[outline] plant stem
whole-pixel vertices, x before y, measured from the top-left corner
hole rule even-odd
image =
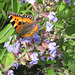
[[[32,6],[31,4],[26,10],[24,13],[25,14]]]

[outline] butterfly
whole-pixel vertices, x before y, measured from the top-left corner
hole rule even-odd
[[[10,20],[10,22],[14,28],[17,33],[18,33],[19,37],[26,38],[27,37],[31,37],[38,29],[38,25],[36,25],[33,18],[27,15],[17,14],[13,12],[8,12],[8,16]]]

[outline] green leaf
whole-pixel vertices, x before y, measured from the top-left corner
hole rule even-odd
[[[6,14],[4,10],[2,10],[2,13],[5,20],[7,20],[7,18]]]
[[[71,46],[75,46],[75,41],[71,40],[69,40]]]
[[[48,71],[48,75],[56,75],[54,71],[52,69],[48,69],[47,73]]]
[[[0,49],[0,59],[1,61],[6,51],[6,47],[5,49]]]
[[[46,63],[46,61],[42,62],[44,61],[40,60],[38,61],[38,65],[45,65]]]
[[[59,23],[56,23],[55,28],[57,31],[56,27],[61,28],[62,30],[63,27],[64,26]]]
[[[6,2],[8,0],[0,0],[0,3]]]
[[[46,63],[51,64],[56,63],[56,60],[50,60]]]
[[[70,22],[68,23],[75,24],[75,18],[73,18],[67,22]]]
[[[4,8],[5,2],[1,3],[0,4],[0,11]]]
[[[13,53],[10,54],[8,53],[5,65],[6,68],[9,64],[11,64],[14,59],[14,57]]]
[[[63,11],[59,11],[58,13],[57,11],[57,17],[60,19],[64,19],[65,17],[64,16],[64,12]]]
[[[71,0],[71,6],[73,9],[74,5],[75,0]]]
[[[0,14],[0,20],[2,18],[2,14]]]
[[[75,63],[72,61],[68,61],[68,66],[71,71],[73,74],[74,75],[75,75]]]
[[[21,6],[22,6],[20,2],[18,0],[17,4],[18,8],[17,6],[17,13],[21,12],[20,11]]]
[[[65,52],[66,49],[66,45],[63,44],[62,47]]]
[[[4,28],[0,33],[0,43],[3,43],[9,39],[9,37],[13,34],[14,30],[14,28],[10,25],[12,24],[9,24],[5,27]]]
[[[11,4],[12,10],[13,12],[17,13],[17,0],[11,0]]]
[[[70,35],[71,35],[75,33],[75,24],[71,24],[69,25],[68,23],[67,34]]]
[[[64,10],[65,6],[66,5],[62,2],[59,8],[59,12],[60,11]]]
[[[11,64],[14,59],[14,57],[13,52],[8,53],[10,52],[6,52],[4,56],[3,57],[2,63],[4,67],[6,67],[10,64]]]
[[[20,11],[24,14],[25,14],[29,11],[32,6],[31,4],[25,11]]]
[[[74,37],[75,39],[75,33],[70,36],[73,37]]]
[[[0,44],[0,49],[3,49],[4,44]]]

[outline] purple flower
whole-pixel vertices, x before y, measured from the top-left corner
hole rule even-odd
[[[20,42],[18,40],[15,44],[14,42],[14,47],[13,45],[9,45],[11,40],[13,37],[14,36],[10,36],[9,41],[7,43],[6,41],[3,47],[7,47],[7,51],[10,52],[11,52],[11,51],[15,53],[19,52],[20,44]],[[14,34],[15,40],[17,38],[16,34],[15,36]]]
[[[55,48],[56,44],[57,43],[53,42],[49,44],[48,47],[50,51],[52,50],[56,50],[56,46]]]
[[[55,12],[51,12],[48,14],[53,15],[55,16],[57,14]]]
[[[8,71],[7,75],[15,75],[13,71],[14,70],[8,70],[7,73]]]
[[[34,41],[34,44],[38,43],[42,40],[40,40],[40,36],[38,35],[34,35],[33,37]]]
[[[62,54],[61,54],[56,55],[60,58],[58,59],[61,59]]]
[[[54,59],[56,56],[56,50],[52,50],[50,53],[50,57],[51,55],[50,59]]]
[[[32,37],[29,37],[25,38],[21,38],[21,44],[24,44],[26,42],[27,43],[31,43],[31,42],[33,38]]]
[[[44,41],[50,43],[50,40],[49,40]]]
[[[21,43],[18,41],[15,43],[14,44],[15,47],[19,44]]]
[[[14,46],[10,45],[7,47],[7,49],[9,52],[13,51],[11,52],[18,53],[20,50],[20,42],[18,40],[15,44],[14,42]]]
[[[19,2],[21,3],[22,6],[23,4],[23,2]]]
[[[37,56],[38,58],[38,54],[34,52],[31,56],[31,59],[34,60],[38,60]]]
[[[41,59],[43,61],[45,61],[45,56],[42,56]]]
[[[20,5],[23,5],[23,0],[18,1],[22,4]]]
[[[47,61],[49,61],[51,59],[55,59],[56,55],[56,50],[52,50],[50,53],[50,56],[47,57]]]
[[[46,33],[48,31],[49,32],[53,30],[52,27],[53,29],[53,25],[49,22],[47,22],[46,25]]]
[[[57,2],[60,0],[55,0]]]
[[[9,41],[12,41],[10,40],[14,37],[12,36],[10,36]]]
[[[25,0],[25,2],[28,2],[32,4],[33,6],[36,1],[34,0],[33,0]]]
[[[10,44],[7,48],[7,50],[8,52],[15,51],[15,48],[11,45]]]
[[[20,42],[18,40],[15,44],[14,42],[14,46],[15,50],[12,52],[17,53],[20,51]]]
[[[39,52],[41,56],[44,52]]]
[[[75,1],[74,4],[75,6]]]
[[[67,2],[70,6],[71,2],[70,0],[69,0],[65,0],[65,2]]]
[[[34,52],[31,56],[30,55],[32,62],[31,60],[30,65],[33,64],[37,64],[39,59],[37,58],[38,56],[38,54]]]
[[[34,61],[32,61],[31,60],[30,65],[35,64],[39,63],[38,62],[38,60]]]
[[[20,48],[20,42],[18,40],[15,44],[14,42],[14,46],[18,51]]]
[[[58,19],[59,18],[55,17],[51,20],[55,23],[56,23]]]
[[[17,38],[17,35],[14,35],[16,41]]]
[[[13,36],[11,36],[10,35],[9,40],[7,43],[6,41],[3,47],[8,47]]]
[[[31,43],[34,38],[34,43],[38,43],[42,40],[40,40],[40,36],[39,35],[35,35],[30,37],[25,38],[21,38],[21,44],[24,44],[26,42],[27,43]]]
[[[48,62],[50,60],[50,56],[48,56],[47,59]]]
[[[17,70],[19,65],[18,63],[19,62],[16,63],[12,66],[16,67]]]
[[[10,43],[10,41],[6,42],[5,42],[3,47],[8,47]]]
[[[47,17],[49,18],[49,22],[51,19],[53,22],[57,22],[58,19],[54,17],[56,14],[55,12],[50,12],[48,16]]]

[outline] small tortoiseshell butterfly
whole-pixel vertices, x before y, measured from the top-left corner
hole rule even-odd
[[[25,15],[17,14],[13,12],[8,12],[8,17],[10,18],[10,22],[14,28],[15,30],[19,35],[19,37],[25,38],[26,37],[31,37],[38,29],[38,25],[35,25],[35,23],[33,19],[32,18],[32,17]]]

